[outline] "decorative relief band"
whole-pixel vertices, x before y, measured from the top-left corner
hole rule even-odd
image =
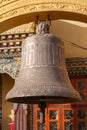
[[[86,77],[87,77],[87,58],[83,59],[85,58],[81,59],[83,58],[76,58],[72,59],[74,58],[68,58],[70,59],[66,59],[67,70],[70,77],[75,77],[73,78],[78,77],[83,77],[81,76]],[[6,73],[10,75],[11,77],[15,79],[17,77],[20,70],[21,64],[21,57],[17,57],[13,58],[10,58],[0,59],[0,73]]]
[[[5,8],[7,7],[3,8],[4,12],[2,10],[2,8],[0,9],[2,14],[0,16],[0,21],[2,21],[16,16],[29,13],[33,12],[46,11],[53,11],[51,10],[59,11],[57,10],[62,11],[67,11],[72,12],[79,13],[87,15],[87,4],[86,0],[83,2],[79,2],[78,0],[78,3],[74,1],[75,2],[67,1],[69,2],[65,1],[61,2],[60,1],[56,2],[52,1],[54,2],[50,2],[46,3],[48,2],[44,2],[33,4],[31,4],[27,2],[27,5],[26,2],[24,6],[22,2],[22,5],[20,1],[20,6],[19,3],[17,7],[16,5],[16,8],[10,8],[9,11],[5,11],[8,10]],[[15,6],[15,4],[13,5]]]
[[[19,70],[20,72],[21,62],[21,43],[24,38],[33,34],[24,33],[26,34],[14,34],[4,35],[0,35],[0,73],[5,73],[9,74],[12,78],[16,78],[18,75]],[[66,59],[67,70],[70,77],[86,76],[87,78],[87,58],[83,59],[85,58],[68,58],[70,59]]]
[[[17,1],[20,1],[18,0],[0,0],[0,7],[7,6],[9,4],[13,3]]]

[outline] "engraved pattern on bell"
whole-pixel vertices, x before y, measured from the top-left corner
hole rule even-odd
[[[79,101],[80,99],[80,97],[76,90],[72,87],[71,83],[70,83],[66,68],[65,62],[64,49],[64,45],[60,38],[57,37],[52,34],[38,34],[26,38],[23,43],[22,46],[22,56],[21,69],[19,73],[19,77],[16,78],[14,87],[13,88],[7,95],[7,97],[6,97],[8,101],[22,103],[39,103],[40,101],[44,101],[50,103],[63,103]]]

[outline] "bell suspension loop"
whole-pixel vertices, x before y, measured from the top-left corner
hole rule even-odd
[[[45,34],[49,33],[49,29],[51,25],[51,22],[50,15],[48,15],[47,20],[41,21],[39,21],[39,17],[37,15],[37,19],[36,23],[37,25],[36,30],[36,34]]]

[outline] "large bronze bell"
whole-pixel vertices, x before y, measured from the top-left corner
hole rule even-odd
[[[10,92],[8,92],[6,99],[9,101],[19,103],[26,103],[33,104],[42,102],[51,103],[64,103],[80,101],[80,96],[77,91],[73,88],[70,82],[67,72],[65,62],[64,49],[64,45],[60,38],[57,37],[52,34],[48,34],[47,31],[46,27],[43,26],[43,29],[41,30],[42,25],[40,25],[37,30],[37,34],[26,38],[23,43],[22,46],[22,56],[21,69],[19,73],[19,76],[16,78],[14,87],[12,88]]]

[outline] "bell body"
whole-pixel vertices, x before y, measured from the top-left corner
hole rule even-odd
[[[7,95],[6,99],[9,101],[19,103],[28,103],[32,104],[41,102],[54,103],[64,103],[80,101],[80,97],[76,90],[73,88],[70,82],[67,72],[65,62],[64,49],[64,45],[62,41],[57,37],[51,34],[38,34],[34,35],[25,39],[22,45],[22,56],[21,69],[19,73],[19,76],[16,78],[14,87],[11,90]]]

